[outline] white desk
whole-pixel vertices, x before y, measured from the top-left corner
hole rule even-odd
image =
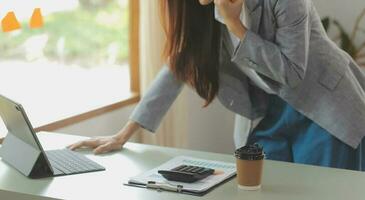
[[[352,200],[365,199],[365,174],[360,172],[325,168],[301,165],[280,162],[266,161],[264,169],[263,188],[259,191],[244,191],[237,189],[235,178],[202,197],[196,197],[166,192],[162,192],[125,186],[121,185],[130,177],[157,166],[177,155],[186,155],[200,158],[234,162],[234,157],[230,155],[218,154],[160,147],[128,143],[123,151],[101,156],[94,156],[89,152],[83,152],[90,158],[106,167],[107,171],[92,173],[35,180],[28,179],[0,160],[0,199],[46,199],[50,198],[73,199],[119,199],[132,200],[136,199],[147,200],[171,200],[178,199],[187,200],[196,199],[233,200],[237,199],[261,200],[265,199],[274,200],[310,200],[314,199],[329,200]],[[40,138],[45,148],[50,149],[61,148],[83,137],[69,136],[51,133],[40,133]]]

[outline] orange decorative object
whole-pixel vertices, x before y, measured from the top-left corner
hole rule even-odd
[[[2,24],[2,30],[5,32],[9,32],[20,28],[21,26],[14,13],[14,12],[10,11],[12,12],[8,12],[6,16],[2,19],[1,26]]]
[[[43,25],[43,17],[41,13],[41,9],[39,8],[35,8],[37,9],[34,9],[30,22],[30,28],[41,28]]]

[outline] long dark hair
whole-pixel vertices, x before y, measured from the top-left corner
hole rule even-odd
[[[164,52],[164,57],[173,73],[179,80],[183,81],[194,88],[201,98],[205,99],[205,103],[204,107],[208,106],[214,99],[218,93],[219,85],[219,60],[220,38],[220,26],[214,17],[214,5],[201,6],[198,0],[161,0],[161,15],[164,28],[166,33],[167,39]]]

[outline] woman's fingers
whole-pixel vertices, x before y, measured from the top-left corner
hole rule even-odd
[[[234,3],[230,0],[214,0],[214,4],[217,6],[224,6]]]
[[[243,6],[242,5],[244,1],[242,0],[234,0],[236,1],[232,1],[233,5],[239,6]]]
[[[78,142],[67,147],[71,150],[73,150],[84,147],[91,148],[95,148],[98,144],[98,143],[97,139],[88,139],[90,140],[86,140]]]
[[[82,146],[82,142],[81,141],[74,144],[72,144],[66,147],[69,148],[67,149],[74,150],[81,147]]]
[[[120,142],[116,139],[113,137],[101,137],[97,138],[81,141],[74,144],[68,146],[67,148],[71,149],[69,150],[74,150],[80,148],[88,148],[95,149],[92,151],[96,154],[100,154],[109,152],[115,150],[121,149],[124,143]]]
[[[94,154],[101,154],[109,152],[116,150],[118,150],[122,148],[122,145],[111,141],[112,142],[109,142],[105,144],[101,145],[96,148],[95,147]]]
[[[236,4],[240,4],[243,3],[243,0],[214,0],[214,4],[219,5]]]
[[[112,147],[112,143],[108,143],[101,145],[94,149],[96,150],[92,151],[95,153],[93,154],[102,154],[110,151],[113,150]]]
[[[101,145],[96,148],[95,148],[93,152],[95,153],[93,154],[101,154],[107,152],[109,149],[110,144],[108,143]]]

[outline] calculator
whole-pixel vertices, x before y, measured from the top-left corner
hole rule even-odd
[[[213,174],[214,174],[215,170],[213,169],[195,166],[187,165],[181,165],[179,166],[174,168],[170,170],[159,170],[158,173],[168,180],[173,181],[189,183],[192,183],[198,181],[207,177]]]

